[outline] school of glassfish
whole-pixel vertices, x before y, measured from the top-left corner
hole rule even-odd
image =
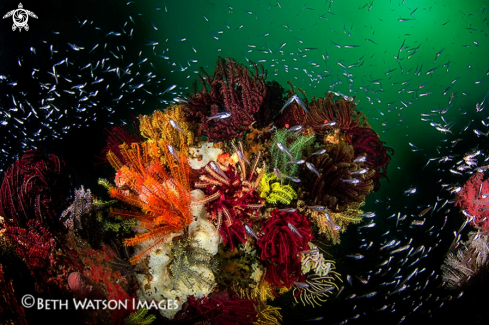
[[[293,23],[284,19],[269,23],[290,34],[286,40],[278,40],[271,29],[245,39],[239,50],[247,62],[256,61],[264,65],[272,76],[293,79],[301,88],[333,93],[337,96],[356,103],[385,133],[400,127],[407,135],[396,146],[410,148],[415,158],[423,162],[419,172],[436,175],[437,194],[422,192],[432,199],[429,203],[411,206],[409,202],[422,194],[421,184],[407,186],[398,194],[407,201],[404,207],[396,206],[389,196],[377,199],[371,207],[377,211],[361,215],[368,220],[354,229],[360,238],[358,248],[345,254],[345,264],[353,265],[351,274],[344,273],[346,281],[334,296],[351,306],[351,315],[341,320],[337,324],[363,323],[383,317],[395,324],[408,320],[414,314],[431,314],[451,301],[463,296],[463,291],[453,292],[443,291],[444,282],[441,269],[428,262],[430,257],[455,251],[463,242],[462,232],[473,223],[475,216],[454,206],[465,183],[470,176],[486,172],[489,167],[486,144],[489,132],[485,108],[487,95],[480,87],[487,87],[488,67],[473,80],[466,76],[453,74],[474,71],[473,63],[461,68],[454,55],[449,55],[455,46],[469,50],[473,58],[480,52],[485,36],[479,26],[486,21],[486,8],[475,13],[461,11],[460,15],[468,21],[460,29],[471,33],[471,38],[464,39],[462,44],[434,47],[427,42],[420,42],[409,33],[402,33],[395,40],[382,38],[372,26],[361,22],[337,23],[340,9],[333,0],[320,5],[298,4]],[[10,165],[16,155],[27,149],[35,149],[38,142],[54,137],[60,140],[72,130],[102,120],[115,124],[119,118],[112,118],[116,111],[139,108],[154,97],[162,104],[183,102],[189,87],[176,85],[172,77],[187,79],[196,76],[199,61],[197,54],[205,51],[203,44],[210,44],[215,55],[224,52],[226,39],[247,31],[250,25],[267,19],[265,13],[292,10],[288,4],[274,1],[249,9],[241,9],[242,5],[221,4],[221,15],[225,15],[227,21],[246,14],[246,24],[236,19],[229,24],[202,10],[199,18],[207,27],[204,40],[188,35],[165,34],[158,20],[128,17],[124,25],[116,30],[100,30],[93,21],[79,20],[77,26],[102,34],[96,44],[56,43],[55,36],[63,32],[53,32],[53,41],[44,41],[42,47],[29,47],[29,53],[17,59],[18,69],[33,79],[36,91],[26,91],[26,84],[8,75],[0,75],[0,86],[4,90],[0,100],[0,129],[5,138],[1,146],[0,172]],[[397,24],[417,26],[435,7],[426,5],[414,8],[401,0],[397,6],[398,16],[378,17],[382,5],[372,0],[354,9],[381,21],[389,19]],[[296,22],[306,15],[328,30],[328,39],[318,46],[302,39],[303,31]],[[145,48],[135,52],[127,47],[139,25],[148,24],[157,40],[147,40]],[[439,139],[435,147],[409,139],[412,131],[407,123]],[[301,165],[320,178],[320,172],[310,163],[293,157],[285,144],[277,142],[276,146],[291,159],[286,164]],[[389,61],[379,66],[377,74],[361,75],[361,69],[373,64],[383,51],[389,51]],[[295,103],[307,114],[307,107],[299,95],[293,94],[281,110]],[[352,177],[341,181],[355,186],[367,169],[363,168],[350,173]],[[171,68],[169,75],[162,77],[157,73],[156,62],[166,64]],[[300,178],[283,175],[278,168],[274,172],[282,184],[286,178],[299,184]],[[38,66],[30,62],[34,56],[47,56],[49,64]],[[173,50],[174,44],[188,47],[189,59]],[[453,24],[454,16],[432,23],[440,28]],[[160,15],[172,14],[172,5],[168,4],[155,10]],[[213,120],[229,118],[230,113],[222,112],[207,118]],[[328,315],[322,315],[315,318],[306,318],[303,323],[323,321]],[[478,87],[479,99],[471,98],[472,87]],[[358,50],[358,59],[343,59],[343,54],[353,55]],[[488,195],[481,185],[478,198],[486,199]],[[421,121],[404,122],[407,116],[409,120],[418,113]],[[292,133],[301,131],[302,124],[287,130]],[[335,121],[325,121],[324,127],[335,127]],[[288,226],[293,233],[302,236],[290,222]],[[471,242],[486,234],[479,230]],[[170,153],[178,160],[174,147],[168,147]],[[249,228],[247,232],[258,241],[259,237]],[[323,206],[308,206],[309,209],[324,210]],[[180,132],[185,132],[173,121],[172,126]],[[283,208],[282,212],[294,212],[295,208]],[[324,155],[325,148],[311,154]],[[296,283],[296,287],[305,288],[306,284]],[[127,6],[135,6],[135,1],[128,1]],[[87,57],[80,57],[77,53],[86,53]],[[399,44],[392,51],[391,43]]]

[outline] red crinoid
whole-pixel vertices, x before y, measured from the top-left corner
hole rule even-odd
[[[204,168],[205,174],[200,177],[200,182],[195,183],[195,188],[202,188],[207,196],[201,200],[193,202],[195,204],[206,204],[207,209],[219,230],[225,245],[229,244],[231,249],[234,250],[234,240],[235,238],[244,243],[246,240],[246,234],[244,223],[252,217],[258,215],[258,209],[264,205],[263,201],[256,192],[256,190],[266,169],[265,163],[258,174],[257,169],[261,156],[261,151],[254,161],[248,176],[245,160],[239,157],[240,169],[239,173],[233,165],[224,166],[216,162],[211,162]]]
[[[299,252],[308,248],[308,243],[313,239],[311,226],[306,217],[301,215],[297,212],[282,212],[276,209],[271,212],[271,217],[264,222],[260,234],[264,234],[258,242],[258,245],[261,249],[261,260],[266,261],[267,268],[265,278],[267,281],[280,287],[290,287],[293,281],[304,281],[305,277],[302,273],[301,268],[300,256]]]
[[[36,219],[43,225],[57,224],[62,211],[69,205],[68,198],[70,193],[69,180],[64,173],[64,165],[63,161],[53,154],[46,157],[36,150],[28,150],[23,155],[20,160],[18,160],[10,167],[6,171],[0,191],[0,215],[4,217],[7,224],[18,227],[25,228],[29,219]]]
[[[244,131],[247,131],[253,122],[255,122],[254,114],[258,112],[266,95],[266,84],[265,86],[266,73],[261,65],[254,65],[254,74],[250,73],[247,67],[240,65],[231,58],[226,59],[219,57],[215,72],[212,77],[205,73],[205,76],[200,76],[200,80],[202,84],[202,89],[199,93],[194,88],[194,93],[189,99],[188,104],[185,108],[185,115],[188,120],[200,120],[201,124],[199,134],[208,136],[210,140],[221,139],[231,139],[242,135]],[[223,119],[209,119],[209,117],[225,112],[231,113],[231,116]]]

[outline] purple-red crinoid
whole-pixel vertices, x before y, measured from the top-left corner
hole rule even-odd
[[[28,150],[23,155],[20,160],[18,160],[10,167],[6,171],[0,191],[0,213],[4,218],[6,223],[12,226],[26,228],[27,224],[30,219],[34,219],[44,226],[60,224],[59,219],[61,213],[69,204],[70,189],[68,177],[64,174],[64,162],[55,155],[44,156],[37,150]]]
[[[258,242],[258,245],[261,249],[261,260],[265,261],[267,267],[265,279],[269,282],[280,287],[290,287],[293,282],[298,281],[304,281],[305,277],[302,273],[301,269],[300,252],[309,248],[308,243],[313,239],[312,230],[309,222],[305,216],[301,215],[297,212],[282,212],[276,209],[271,212],[271,217],[263,224],[261,232],[262,236]]]
[[[206,76],[199,76],[202,84],[202,89],[199,93],[194,88],[194,94],[190,96],[185,109],[185,115],[188,120],[200,121],[199,134],[207,136],[209,140],[224,139],[230,139],[241,136],[248,130],[252,123],[256,120],[254,116],[260,109],[266,95],[267,88],[265,83],[266,73],[261,65],[254,65],[254,73],[250,73],[247,67],[239,64],[231,58],[226,59],[219,57],[213,77],[204,72]],[[221,113],[231,113],[227,118],[211,118]]]

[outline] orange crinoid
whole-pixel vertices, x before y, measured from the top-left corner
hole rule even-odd
[[[172,155],[168,148],[169,143],[164,139],[149,141],[142,143],[124,144],[120,146],[121,152],[127,162],[124,166],[112,152],[107,153],[108,160],[117,172],[116,181],[116,187],[109,187],[110,196],[142,210],[141,211],[127,210],[114,210],[113,213],[127,218],[136,218],[139,226],[143,228],[145,232],[139,232],[136,236],[125,241],[125,245],[133,246],[145,243],[149,244],[142,251],[131,259],[131,263],[136,263],[170,239],[172,233],[178,233],[193,221],[190,210],[191,199],[189,183],[189,166],[187,156],[188,151],[184,138],[180,137],[180,151],[175,151],[175,155]]]

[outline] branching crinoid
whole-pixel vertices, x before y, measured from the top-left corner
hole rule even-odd
[[[302,181],[302,189],[309,189],[306,201],[307,205],[322,205],[334,212],[344,212],[352,202],[362,203],[365,198],[373,189],[372,178],[375,173],[375,170],[368,170],[362,174],[358,171],[365,168],[363,163],[359,162],[353,162],[354,158],[353,147],[347,143],[343,142],[337,145],[327,145],[327,153],[317,156],[308,157],[307,161],[312,163],[321,176],[320,177],[308,170],[304,170],[300,177]],[[360,175],[351,175],[356,172]]]
[[[212,256],[206,249],[202,247],[198,241],[185,237],[184,237],[172,243],[172,250],[173,260],[170,265],[171,279],[171,284],[173,288],[179,291],[185,290],[182,286],[190,290],[195,289],[196,285],[200,286],[204,285],[208,287],[208,291],[212,290],[213,286],[215,285],[213,272],[217,272],[217,263],[213,261]]]
[[[200,119],[201,123],[199,134],[208,136],[209,140],[235,138],[244,134],[255,121],[254,115],[259,111],[267,92],[267,88],[265,84],[266,73],[262,65],[253,64],[254,73],[250,72],[248,68],[239,64],[231,58],[226,59],[219,57],[215,72],[211,77],[204,71],[205,76],[199,76],[203,88],[199,93],[194,86],[194,94],[189,97],[188,105],[185,106],[185,115],[188,120],[195,120]],[[227,112],[231,115],[224,119],[210,119],[208,118],[222,112]]]
[[[191,195],[190,197],[188,153],[184,139],[180,136],[180,152],[175,152],[175,156],[170,153],[167,145],[146,142],[142,143],[133,143],[130,147],[126,144],[121,145],[121,151],[128,164],[123,166],[117,157],[108,152],[108,160],[117,171],[115,182],[118,187],[108,186],[110,196],[142,210],[141,211],[125,210],[111,210],[112,214],[130,219],[137,218],[139,228],[144,228],[134,238],[124,240],[125,245],[134,246],[144,243],[151,243],[144,249],[131,259],[131,263],[135,264],[167,241],[172,233],[178,233],[190,224],[193,220],[190,210]],[[163,154],[167,164],[163,164],[160,158]]]
[[[305,283],[296,283],[293,288],[293,295],[297,304],[298,302],[297,297],[299,297],[304,306],[309,303],[313,308],[316,306],[321,306],[321,303],[325,302],[335,288],[339,290],[335,282],[336,279],[342,282],[340,274],[335,271],[334,263],[329,263],[328,270],[321,275],[314,273],[308,275]]]
[[[289,176],[295,176],[299,169],[299,165],[290,163],[290,157],[278,148],[277,141],[283,144],[291,154],[294,160],[299,160],[303,157],[303,153],[307,148],[313,144],[315,139],[314,135],[303,136],[292,132],[287,132],[287,129],[280,129],[275,131],[270,142],[269,150],[271,159],[270,167],[279,169],[282,174]]]
[[[239,173],[234,166],[230,165],[225,166],[216,162],[210,162],[204,169],[205,173],[200,177],[200,181],[195,183],[195,187],[203,189],[207,196],[198,201],[194,201],[193,204],[205,204],[212,220],[220,232],[223,239],[224,245],[230,244],[230,250],[234,250],[234,240],[237,239],[242,243],[246,242],[246,233],[244,225],[250,218],[258,216],[258,211],[264,204],[263,200],[258,196],[256,190],[266,170],[266,166],[264,162],[260,171],[257,169],[261,159],[261,153],[258,154],[248,173],[247,164],[243,158],[243,148],[241,143],[234,148],[239,160]]]
[[[357,126],[364,127],[366,124],[366,120],[361,112],[355,112],[356,104],[351,100],[343,98],[335,101],[333,97],[333,93],[328,93],[325,98],[312,98],[311,102],[308,103],[309,114],[306,115],[306,119],[305,126],[312,128],[315,134],[322,136],[329,134],[335,129],[339,129],[344,133]],[[327,127],[324,124],[330,122],[336,122],[335,127]]]
[[[85,191],[84,187],[82,185],[80,189],[75,189],[74,199],[71,205],[61,214],[60,219],[66,228],[77,233],[89,241],[93,248],[99,245],[103,235],[103,231],[107,228],[102,227],[102,218],[104,209],[117,201],[115,200],[105,202],[97,200],[97,198],[93,195],[89,189]]]
[[[91,214],[99,208],[94,203],[95,199],[90,190],[85,191],[83,186],[79,189],[75,189],[75,196],[72,204],[61,214],[60,219],[64,224],[66,228],[71,229],[69,230],[81,229],[83,228],[82,224],[85,220],[82,219],[82,216],[86,216]]]
[[[297,210],[307,216],[318,229],[318,234],[323,234],[331,243],[335,245],[340,243],[340,233],[345,232],[348,225],[360,223],[363,219],[360,215],[364,213],[360,208],[363,204],[363,202],[359,203],[355,202],[349,204],[345,211],[340,212],[326,211],[329,215],[326,215],[324,210],[320,211],[312,209],[308,209],[304,201],[300,200],[297,203]],[[335,226],[342,227],[339,229]],[[331,219],[329,221],[327,216]]]
[[[160,140],[164,140],[169,144],[170,144],[177,150],[181,150],[180,143],[180,137],[183,137],[187,146],[192,146],[194,135],[192,131],[191,123],[185,121],[183,114],[183,110],[182,105],[172,105],[163,111],[157,110],[152,114],[148,116],[139,115],[141,135],[150,140],[160,144],[165,144],[164,142],[160,143]],[[181,131],[171,124],[174,122],[181,130]]]
[[[453,252],[449,253],[441,267],[443,280],[446,284],[447,288],[452,289],[458,289],[468,285],[469,280],[481,272],[481,270],[488,267],[489,247],[489,235],[483,235],[479,232],[471,232],[469,235],[469,239]]]

